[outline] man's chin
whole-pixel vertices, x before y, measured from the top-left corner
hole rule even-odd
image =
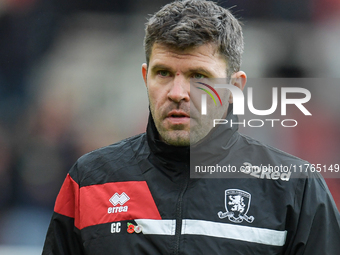
[[[162,134],[161,135],[161,140],[167,144],[174,146],[190,146],[190,132],[181,130],[182,131],[177,130],[175,131],[167,131],[166,133]]]

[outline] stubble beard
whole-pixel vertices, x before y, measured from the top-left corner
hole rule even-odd
[[[211,114],[206,117],[204,117],[197,111],[195,107],[190,112],[190,105],[183,103],[175,103],[169,104],[166,108],[159,111],[157,116],[154,105],[149,101],[150,108],[151,114],[153,119],[157,130],[159,134],[159,139],[167,144],[174,146],[191,146],[199,143],[202,139],[206,137],[213,128],[213,118],[225,118],[228,107],[228,103],[226,108],[221,111]],[[190,126],[189,130],[185,130],[185,125],[182,129],[180,125],[175,129],[167,129],[163,124],[165,115],[173,109],[180,109],[182,110],[191,116],[190,122]]]
[[[151,114],[155,124],[157,130],[159,134],[159,139],[167,144],[175,146],[190,146],[190,129],[188,130],[185,129],[185,126],[181,127],[179,125],[177,129],[168,129],[163,125],[164,119],[165,121],[164,115],[174,109],[180,109],[184,111],[189,114],[190,114],[190,108],[186,106],[179,104],[174,103],[169,105],[164,110],[160,111],[157,116],[155,109],[153,105],[149,100]]]
[[[152,104],[150,104],[150,108],[151,114],[155,124],[157,130],[159,134],[159,139],[167,144],[175,146],[188,146],[197,144],[201,140],[206,137],[213,128],[213,116],[210,116],[210,118],[201,118],[203,117],[196,114],[191,113],[192,117],[190,121],[190,130],[185,130],[183,126],[182,130],[179,125],[178,129],[173,129],[169,130],[164,127],[162,122],[165,121],[161,113],[160,116],[157,116]],[[171,109],[177,109],[180,107],[168,107]]]

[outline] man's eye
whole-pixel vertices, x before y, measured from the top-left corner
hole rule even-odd
[[[158,71],[158,74],[163,77],[166,77],[170,75],[168,71],[160,70],[162,71]]]
[[[205,76],[201,74],[194,74],[193,77],[195,79],[201,79],[205,78]]]

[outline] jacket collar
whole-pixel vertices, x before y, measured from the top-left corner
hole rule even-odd
[[[226,118],[229,124],[219,125],[212,129],[209,134],[196,145],[182,147],[169,145],[161,141],[153,119],[150,112],[147,129],[147,141],[151,151],[151,161],[155,160],[162,164],[168,168],[174,168],[178,169],[179,166],[189,166],[190,162],[203,162],[205,163],[218,160],[221,158],[226,156],[229,151],[231,146],[236,142],[237,136],[234,135],[238,128],[238,125],[230,125],[231,121],[234,123],[238,121],[238,117],[232,114],[232,106]]]
[[[163,142],[159,139],[159,134],[157,130],[153,119],[151,114],[150,112],[149,117],[147,129],[147,141],[153,155],[154,155],[158,158],[163,162],[165,163],[174,162],[181,162],[189,164],[190,156],[190,147],[188,146],[175,146],[169,145]]]
[[[198,164],[203,165],[211,163],[217,163],[223,158],[230,153],[230,149],[237,140],[238,136],[238,124],[234,124],[238,122],[238,117],[230,111],[226,118],[227,122],[228,123],[224,124],[218,125],[210,131],[206,137],[204,138],[197,144],[190,146],[190,163],[196,165]]]

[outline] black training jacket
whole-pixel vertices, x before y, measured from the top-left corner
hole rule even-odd
[[[190,149],[186,147],[177,147],[166,145],[157,139],[158,135],[151,116],[146,133],[122,141],[116,144],[96,150],[81,157],[72,168],[66,178],[58,195],[43,250],[43,255],[54,254],[75,255],[79,254],[96,255],[138,255],[178,254],[193,255],[271,255],[277,254],[292,255],[340,255],[340,219],[338,210],[322,177],[314,170],[305,172],[306,162],[238,133],[236,127],[221,125],[214,129],[198,146],[191,148],[191,157],[196,159],[190,163]],[[276,171],[269,170],[269,166],[281,166],[290,167],[290,173],[283,169]],[[231,173],[227,172],[227,165],[244,170]],[[220,171],[223,178],[212,178],[212,171]],[[190,178],[190,165],[200,178]],[[236,118],[230,113],[226,119]],[[262,166],[268,166],[267,170]]]

